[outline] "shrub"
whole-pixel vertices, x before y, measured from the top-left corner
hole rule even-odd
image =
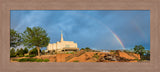
[[[99,57],[97,53],[95,53],[93,57],[97,59],[99,59]]]
[[[28,56],[30,57],[35,57],[37,55],[33,54],[31,55]]]
[[[38,59],[34,58],[29,58],[28,62],[29,61],[34,62]]]
[[[70,52],[70,54],[74,54],[74,52]]]
[[[42,61],[47,62],[49,61],[49,59],[45,59]]]
[[[42,62],[44,60],[40,59],[36,59],[36,62]]]
[[[87,48],[86,46],[85,51],[89,52],[91,50],[88,46]]]
[[[29,55],[34,55],[32,54],[37,55],[38,55],[38,50],[35,48],[33,48],[33,49],[29,51]]]
[[[20,60],[17,59],[19,62],[25,62],[30,60],[26,58],[21,58],[23,59],[18,59]]]
[[[41,54],[44,55],[45,55],[45,50],[42,50]],[[52,51],[52,53],[53,53],[53,52]]]
[[[21,59],[12,59],[13,61],[24,62],[48,62],[50,60],[48,59],[43,59],[45,60],[41,59],[31,58],[23,58]]]
[[[16,56],[23,57],[24,55],[24,53],[22,48],[19,50],[18,48],[17,51],[13,54],[16,54],[13,56],[15,56],[18,55]],[[13,53],[13,52],[12,51],[12,53]]]
[[[139,59],[135,59],[133,60],[140,61]]]
[[[66,52],[66,54],[69,54],[69,52]]]
[[[15,50],[13,47],[10,51],[10,57],[16,57]]]
[[[78,60],[74,60],[76,61],[72,61],[75,62],[80,62]]]
[[[66,54],[74,54],[76,52],[66,52]]]
[[[10,55],[10,57],[16,57],[15,53],[14,55]]]
[[[22,59],[17,60],[20,62],[25,62],[30,61],[31,62],[35,62],[37,60],[34,58],[29,59],[31,58],[24,58]]]
[[[14,61],[18,61],[18,59],[11,59]]]
[[[110,50],[110,52],[115,52],[115,50]]]
[[[25,57],[29,57],[29,55],[25,55]]]
[[[84,48],[82,48],[79,50],[84,50]]]
[[[25,56],[21,54],[17,56],[22,57]]]

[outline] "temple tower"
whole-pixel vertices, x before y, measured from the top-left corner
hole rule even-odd
[[[63,35],[61,30],[61,43],[63,40]]]

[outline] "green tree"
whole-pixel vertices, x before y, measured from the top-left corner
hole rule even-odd
[[[47,46],[50,40],[50,38],[46,35],[48,35],[44,29],[40,27],[35,27],[31,28],[27,27],[27,28],[24,32],[22,36],[23,36],[23,41],[25,46],[31,47],[35,46],[37,48],[38,52],[38,56],[40,56],[40,48],[45,47]]]
[[[24,50],[24,54],[28,53],[28,50],[25,46]]]
[[[20,45],[22,41],[21,36],[21,34],[20,33],[16,33],[18,32],[13,29],[10,29],[10,47],[15,47]]]
[[[84,48],[87,49],[91,49],[88,47]]]
[[[13,47],[10,51],[10,57],[15,57],[16,56],[15,51],[15,49]]]
[[[146,52],[144,47],[141,45],[136,45],[134,48],[134,52],[141,55],[139,56],[142,58]]]
[[[41,54],[42,52],[43,56],[45,54],[45,50],[42,50]]]
[[[84,50],[84,48],[82,48],[79,50]]]
[[[16,50],[16,55],[19,55],[19,49]]]
[[[146,50],[146,55],[149,56],[150,56],[150,50]]]
[[[150,50],[146,50],[145,57],[146,60],[150,60]]]
[[[18,53],[19,53],[20,58],[22,56],[24,56],[24,50],[21,48]]]
[[[29,51],[29,55],[38,55],[38,52],[36,48],[33,48],[33,49]]]
[[[88,47],[87,47],[84,49],[88,52],[90,50],[92,50]]]

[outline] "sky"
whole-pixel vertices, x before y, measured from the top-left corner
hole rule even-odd
[[[150,50],[150,11],[148,10],[11,10],[10,13],[10,25],[11,23],[10,28],[15,30],[20,33],[24,32],[24,30],[28,27],[34,27],[38,26],[41,27],[46,30],[47,33],[50,38],[50,43],[55,43],[60,40],[60,36],[62,30],[63,32],[63,37],[65,41],[73,41],[78,44],[78,48],[82,48],[89,47],[93,49],[104,49],[108,50],[125,49],[129,49],[134,48],[135,45],[142,45],[146,48],[144,49]]]

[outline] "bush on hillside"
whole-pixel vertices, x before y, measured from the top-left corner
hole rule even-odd
[[[17,56],[22,57],[25,56],[21,54]]]
[[[41,53],[43,55],[45,55],[45,50],[42,50]]]
[[[42,61],[47,62],[49,61],[49,59],[45,59]]]
[[[30,57],[35,57],[36,55],[35,54],[31,54],[31,55],[28,56]]]
[[[87,48],[86,46],[85,51],[89,52],[91,50],[88,46]]]
[[[28,49],[26,48],[24,48],[23,52],[24,54],[28,53]]]
[[[50,60],[48,59],[43,59],[45,60],[41,59],[31,58],[23,58],[21,59],[13,59],[13,61],[24,62],[48,62]]]
[[[10,51],[10,57],[16,57],[15,50],[13,47]]]
[[[82,48],[79,50],[84,50],[84,48]]]
[[[25,57],[29,57],[29,55],[25,55]]]
[[[95,53],[93,57],[97,59],[99,59],[98,53]]]
[[[36,59],[36,62],[43,62],[43,60],[41,59]]]
[[[80,62],[78,60],[74,60],[76,61],[72,61],[75,62]]]
[[[33,48],[33,49],[29,51],[29,55],[38,55],[38,50],[35,48]]]

